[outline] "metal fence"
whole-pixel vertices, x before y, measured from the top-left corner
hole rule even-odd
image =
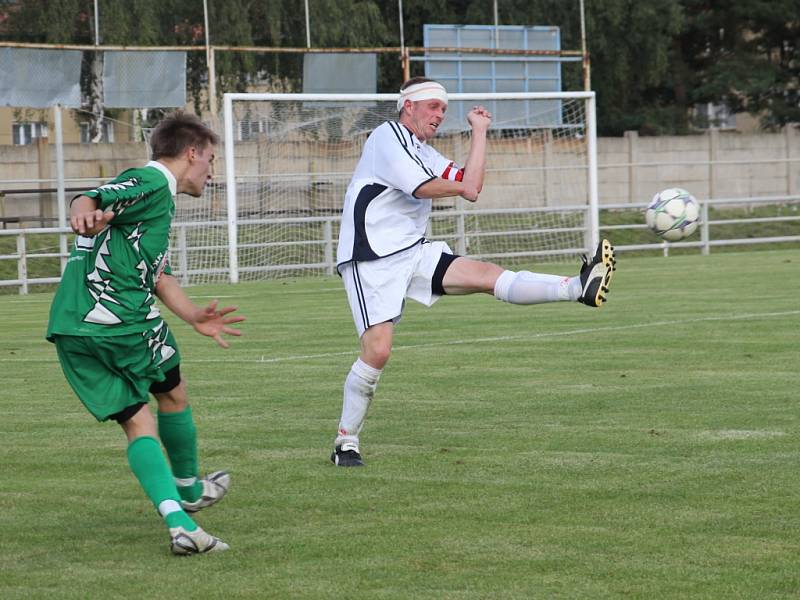
[[[800,235],[749,235],[745,237],[720,237],[714,234],[730,225],[774,225],[780,223],[800,223],[800,194],[763,197],[712,199],[699,199],[702,217],[699,238],[670,243],[652,236],[652,242],[645,243],[614,245],[618,252],[646,251],[657,252],[667,256],[671,251],[679,249],[697,249],[703,254],[710,254],[713,248],[787,243],[800,244]],[[51,227],[0,229],[0,247],[8,248],[0,257],[0,264],[16,263],[16,277],[0,280],[0,289],[17,288],[20,294],[27,294],[33,286],[57,283],[60,279],[56,265],[52,274],[37,275],[35,265],[40,261],[58,259],[63,268],[68,254],[59,248],[73,235],[68,228]],[[187,255],[193,251],[227,251],[227,243],[200,248],[187,243],[191,228],[213,226],[227,228],[226,218],[204,222],[177,222],[173,224],[173,243],[171,259],[174,275],[187,284],[195,274],[188,269]],[[297,217],[288,220],[298,222],[309,219],[323,224],[321,236],[306,240],[296,240],[290,243],[321,245],[324,249],[323,260],[317,264],[297,265],[297,273],[333,274],[335,269],[335,231],[341,218],[337,216]],[[616,211],[644,210],[646,204],[605,204],[600,206],[600,231],[613,239],[615,231],[646,231],[643,217],[637,223],[615,224],[605,220]],[[787,206],[793,214],[766,217],[752,216],[725,218],[709,218],[713,208],[748,208],[771,205]],[[522,259],[531,260],[545,253],[539,251],[489,255],[471,254],[472,257],[504,262]],[[288,219],[240,220],[240,226],[271,225]],[[435,218],[464,216],[457,209],[435,212]],[[585,211],[587,206],[549,208],[545,210],[566,212]],[[217,268],[221,280],[227,279],[228,272],[223,268]],[[266,272],[276,267],[264,265],[252,268]],[[517,209],[530,215],[543,209]],[[465,246],[469,248],[469,240],[461,239]],[[487,210],[488,215],[503,212]],[[434,233],[431,238],[442,238]]]

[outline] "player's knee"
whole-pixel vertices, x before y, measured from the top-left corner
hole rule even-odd
[[[184,410],[188,406],[188,402],[184,386],[182,383],[181,385],[167,393],[161,394],[157,394],[157,400],[159,405],[159,409],[163,412],[179,412]]]
[[[496,264],[457,256],[458,261],[453,261],[453,267],[446,270],[443,279],[443,287],[448,294],[467,294],[480,292],[493,293],[496,280],[505,270]]]
[[[390,357],[391,351],[391,345],[386,346],[374,346],[369,348],[365,348],[362,355],[362,360],[370,366],[376,369],[383,369]]]
[[[391,338],[374,338],[362,346],[362,360],[370,366],[376,369],[383,369],[389,359],[391,354],[392,344]]]
[[[151,393],[155,396],[158,402],[160,410],[164,412],[175,412],[184,410],[188,404],[185,383],[180,374],[179,367],[177,366],[165,373],[166,377],[164,381],[153,384],[150,388]]]
[[[493,294],[496,283],[499,278],[506,270],[502,267],[493,263],[484,263],[481,275],[481,283],[482,291]]]
[[[375,369],[382,369],[388,361],[392,350],[393,330],[391,323],[389,322],[370,327],[361,337],[361,357],[364,362]]]

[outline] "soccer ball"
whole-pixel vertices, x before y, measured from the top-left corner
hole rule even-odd
[[[679,188],[670,188],[656,194],[645,211],[645,218],[647,226],[660,237],[668,241],[678,241],[691,235],[697,228],[700,216],[699,202],[687,191]]]

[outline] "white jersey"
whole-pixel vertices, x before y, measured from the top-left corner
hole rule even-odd
[[[409,248],[423,240],[431,210],[431,198],[416,198],[415,193],[420,186],[438,177],[461,181],[464,171],[424,142],[420,141],[408,128],[397,122],[385,122],[375,129],[368,138],[346,193],[337,254],[338,267],[352,261],[368,261],[388,256]]]

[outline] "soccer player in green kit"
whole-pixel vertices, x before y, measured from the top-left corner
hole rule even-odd
[[[127,457],[132,471],[169,528],[171,552],[181,555],[228,550],[228,545],[201,529],[189,515],[218,501],[226,494],[231,477],[221,470],[199,479],[196,431],[180,369],[180,354],[174,338],[156,304],[156,299],[202,334],[213,338],[223,348],[229,347],[222,335],[241,335],[231,324],[245,320],[243,316],[230,316],[236,307],[218,308],[215,300],[204,308],[194,305],[171,274],[168,258],[170,225],[175,212],[175,195],[182,192],[199,198],[209,178],[218,136],[193,115],[176,112],[163,120],[151,135],[152,160],[145,167],[126,170],[113,181],[76,197],[70,207],[71,226],[77,235],[51,309],[47,337],[55,346],[65,377],[85,407],[99,421],[116,420],[128,438]],[[159,405],[157,422],[147,405],[151,393]],[[159,439],[169,459],[167,464]]]

